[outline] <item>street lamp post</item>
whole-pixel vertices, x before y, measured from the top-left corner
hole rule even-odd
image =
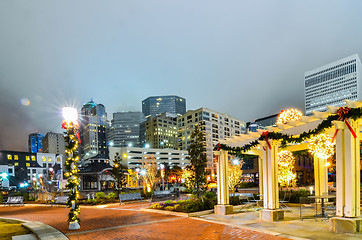
[[[78,144],[80,143],[80,139],[78,131],[78,115],[77,110],[73,108],[65,107],[63,110],[63,114],[64,120],[62,124],[62,128],[66,130],[65,140],[67,144],[66,149],[66,154],[67,156],[65,164],[65,174],[67,181],[66,188],[70,190],[69,197],[67,203],[67,205],[70,210],[68,217],[69,230],[76,230],[81,228],[79,224],[80,220],[78,215],[80,214],[80,209],[78,200],[79,194],[79,176],[78,174],[79,170],[77,164],[79,160],[78,151]]]

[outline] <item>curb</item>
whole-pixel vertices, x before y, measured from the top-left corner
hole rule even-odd
[[[213,210],[209,210],[197,212],[189,213],[178,212],[162,210],[154,209],[145,208],[141,208],[140,211],[156,213],[168,215],[172,215],[177,216],[188,218],[192,217],[196,217],[206,215],[211,214],[215,211]]]
[[[25,220],[13,218],[2,218],[1,216],[0,220],[10,220],[22,222],[22,226],[26,228],[32,232],[38,239],[43,240],[70,240],[63,233],[56,229],[55,228],[43,223],[39,222],[33,222]]]

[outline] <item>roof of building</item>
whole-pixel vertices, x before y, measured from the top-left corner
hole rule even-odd
[[[112,166],[110,164],[102,162],[95,162],[91,163],[86,166],[79,169],[80,170],[79,173],[90,173],[94,172],[97,173],[101,172],[106,169],[108,168],[112,168]]]
[[[92,108],[96,106],[97,104],[93,102],[93,100],[90,101],[84,104],[82,108]]]

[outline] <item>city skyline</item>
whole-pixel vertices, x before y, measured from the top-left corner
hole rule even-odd
[[[38,131],[44,133],[51,131],[62,133],[60,108],[71,103],[79,109],[92,98],[96,102],[104,104],[109,114],[122,111],[141,111],[141,100],[150,96],[161,95],[175,95],[187,98],[188,110],[206,107],[227,114],[244,121],[248,121],[274,114],[287,107],[296,107],[304,112],[304,74],[308,71],[353,54],[362,54],[362,31],[354,26],[362,20],[358,10],[362,5],[357,1],[342,2],[306,1],[299,3],[264,2],[254,3],[233,1],[228,4],[215,2],[175,2],[123,3],[116,1],[109,5],[88,1],[86,10],[81,13],[77,10],[84,7],[84,2],[63,4],[40,1],[22,4],[3,1],[0,5],[0,28],[2,35],[0,66],[0,125],[5,126],[0,138],[0,149],[26,150],[28,134]]]

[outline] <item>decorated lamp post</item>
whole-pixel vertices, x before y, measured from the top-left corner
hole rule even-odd
[[[79,160],[78,151],[78,144],[80,143],[80,139],[78,131],[78,115],[77,110],[73,108],[65,107],[63,110],[63,114],[64,120],[62,126],[62,128],[66,130],[65,140],[67,144],[66,149],[66,154],[67,156],[65,164],[65,176],[67,179],[66,189],[70,190],[67,205],[70,210],[68,217],[69,229],[72,230],[80,229],[80,224],[79,226],[80,218],[79,220],[80,209],[78,201],[79,193],[79,180],[78,169],[77,164]]]

